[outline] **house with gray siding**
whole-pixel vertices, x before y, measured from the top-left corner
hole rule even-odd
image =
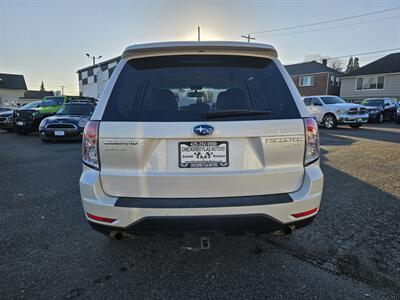
[[[386,56],[349,73],[345,77],[341,77],[340,95],[342,98],[350,102],[359,102],[367,98],[373,98],[377,97],[382,98],[391,98],[396,101],[400,101],[400,52],[398,53],[394,53]]]

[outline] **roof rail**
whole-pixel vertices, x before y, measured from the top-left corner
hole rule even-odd
[[[77,103],[81,102],[82,103],[88,103],[88,102],[92,103],[97,104],[98,100],[97,99],[92,97],[76,96],[69,96],[66,101],[66,103],[70,103],[72,102]]]

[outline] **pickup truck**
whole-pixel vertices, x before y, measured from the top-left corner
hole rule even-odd
[[[335,129],[339,124],[344,125],[348,125],[355,129],[361,127],[363,124],[368,122],[369,115],[368,110],[365,106],[357,104],[344,102],[344,100],[337,96],[327,95],[319,95],[315,96],[311,96],[303,97],[303,100],[308,110],[318,123],[328,129]]]

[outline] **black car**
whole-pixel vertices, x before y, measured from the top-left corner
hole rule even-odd
[[[12,121],[10,125],[10,120],[13,120],[12,119],[13,111],[11,110],[7,111],[0,112],[0,129],[5,129],[8,131],[12,131]]]
[[[400,123],[400,103],[398,103],[398,104],[395,116],[395,121],[396,123]]]
[[[36,102],[32,102],[28,103],[17,109],[13,108],[10,108],[10,110],[6,111],[0,113],[0,128],[9,131],[13,131],[14,128],[13,121],[14,112],[17,110],[19,111],[32,110],[36,108],[40,105],[41,101],[34,101]]]
[[[11,111],[12,109],[13,108],[5,107],[0,107],[0,114],[2,112]]]
[[[361,102],[361,104],[367,107],[369,115],[369,121],[378,122],[376,123],[381,123],[385,120],[392,120],[395,118],[396,112],[396,108],[397,108],[396,104],[392,99],[388,98],[372,98],[370,99],[366,99]]]
[[[74,98],[76,99],[71,99],[64,103],[56,114],[42,120],[39,126],[39,134],[43,142],[58,140],[80,140],[82,137],[83,130],[87,122],[90,118],[96,106],[97,101],[93,98]]]

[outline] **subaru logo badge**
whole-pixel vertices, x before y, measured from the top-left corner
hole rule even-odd
[[[193,128],[192,132],[197,135],[203,136],[212,134],[214,131],[214,127],[210,125],[206,125],[204,124],[202,125],[198,125]]]

